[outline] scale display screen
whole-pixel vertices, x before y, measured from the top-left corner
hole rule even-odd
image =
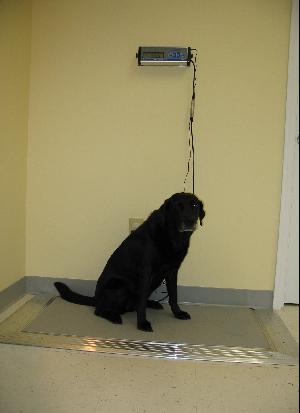
[[[164,57],[164,53],[162,52],[144,52],[143,55],[144,58],[149,59],[163,59]]]
[[[138,60],[138,65],[143,66],[141,65],[155,66],[160,65],[185,66],[189,66],[191,61],[192,56],[191,52],[191,48],[187,47],[139,47],[138,52],[136,56]]]

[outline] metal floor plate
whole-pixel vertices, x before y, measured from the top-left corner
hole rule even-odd
[[[160,358],[172,360],[185,360],[238,363],[246,363],[262,365],[298,365],[298,346],[279,316],[270,310],[256,310],[255,314],[262,329],[268,340],[269,349],[259,348],[230,347],[222,345],[213,345],[166,342],[120,339],[109,339],[105,338],[46,333],[27,332],[23,331],[44,309],[52,303],[55,297],[45,294],[38,294],[27,302],[0,324],[0,343],[4,343],[31,346],[109,354]]]

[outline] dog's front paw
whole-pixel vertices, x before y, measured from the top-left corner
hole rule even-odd
[[[174,313],[174,316],[179,319],[184,320],[192,319],[191,318],[191,316],[189,315],[190,314],[184,311],[178,311]]]
[[[142,322],[140,322],[137,324],[137,328],[142,331],[149,332],[153,332],[153,330],[151,324],[151,323],[146,320]]]

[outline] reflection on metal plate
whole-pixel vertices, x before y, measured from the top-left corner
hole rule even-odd
[[[0,343],[5,343],[50,348],[131,356],[152,357],[173,360],[188,360],[218,362],[248,363],[261,365],[265,364],[278,365],[296,365],[298,361],[298,346],[276,314],[268,310],[257,311],[260,323],[271,344],[272,351],[261,348],[228,347],[220,345],[216,346],[209,346],[202,344],[172,343],[121,339],[103,339],[95,337],[80,337],[71,335],[22,332],[22,330],[44,310],[56,298],[49,295],[41,294],[35,296],[20,308],[0,325]]]

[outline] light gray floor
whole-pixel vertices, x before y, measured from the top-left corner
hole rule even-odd
[[[46,307],[40,315],[22,331],[48,333],[107,338],[154,341],[159,342],[168,342],[213,345],[221,345],[233,347],[262,348],[269,349],[269,345],[265,335],[258,322],[254,311],[247,308],[224,306],[200,305],[181,305],[182,309],[189,312],[192,320],[179,320],[174,317],[168,305],[164,305],[165,310],[147,310],[147,318],[152,323],[153,333],[139,331],[136,327],[136,312],[124,314],[122,325],[115,325],[100,317],[95,316],[93,308],[69,303],[57,297],[50,305]]]

